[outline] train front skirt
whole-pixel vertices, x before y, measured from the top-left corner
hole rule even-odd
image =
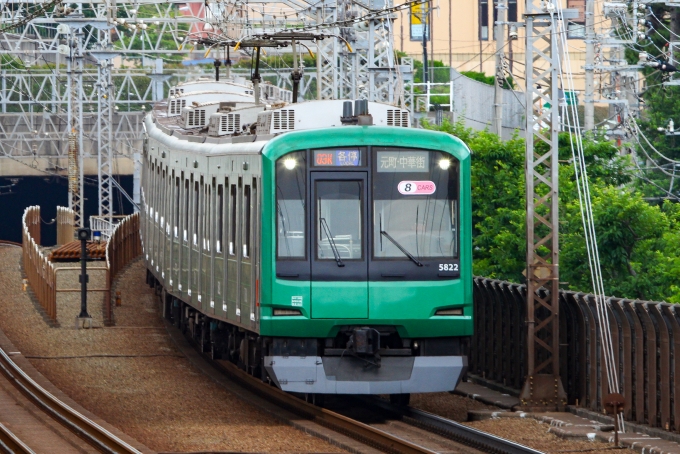
[[[431,356],[383,357],[378,366],[361,358],[350,356],[333,356],[327,357],[311,356],[305,357],[265,356],[265,368],[278,387],[288,392],[328,394],[397,394],[453,391],[467,370],[467,356]]]

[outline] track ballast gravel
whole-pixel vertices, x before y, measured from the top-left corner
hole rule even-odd
[[[115,285],[121,292],[122,306],[115,309],[116,327],[104,328],[101,323],[102,294],[89,294],[88,310],[95,320],[95,329],[76,331],[74,321],[80,310],[80,294],[59,294],[58,307],[59,328],[50,328],[31,299],[21,288],[21,248],[1,247],[0,256],[0,327],[16,346],[48,380],[85,408],[156,451],[185,452],[233,451],[246,452],[340,452],[338,448],[289,426],[245,402],[205,377],[178,352],[166,333],[153,292],[144,282],[145,272],[143,262],[138,260],[125,270]],[[70,275],[60,286],[74,287],[73,279]]]

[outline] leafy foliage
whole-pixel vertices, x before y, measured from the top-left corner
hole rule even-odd
[[[620,155],[613,143],[597,138],[584,139],[584,154],[589,175],[591,199],[606,294],[623,297],[680,302],[680,206],[668,201],[659,206],[649,204],[632,184],[629,158]],[[474,274],[523,283],[526,263],[525,150],[524,140],[517,136],[504,143],[492,132],[467,130],[462,123],[444,123],[441,127],[426,124],[426,127],[455,135],[467,143],[472,152],[473,254]],[[559,139],[560,255],[560,270],[563,287],[584,292],[592,291],[591,277],[583,231],[583,226],[569,138],[565,132]]]

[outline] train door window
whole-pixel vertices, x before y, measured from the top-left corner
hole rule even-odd
[[[276,199],[277,259],[306,260],[306,205],[305,201],[307,168],[306,167],[306,151],[287,154],[276,161]]]
[[[150,175],[147,181],[149,182],[147,198],[145,201],[147,205],[147,213],[150,219],[153,217],[153,193],[154,183],[155,167],[153,163],[151,163]]]
[[[183,241],[186,242],[188,241],[188,233],[187,228],[188,230],[189,212],[189,193],[190,183],[187,178],[184,182],[184,198],[183,221]]]
[[[212,215],[211,217],[212,205],[212,193],[210,185],[206,185],[204,190],[205,198],[204,207],[205,207],[203,231],[203,249],[209,251],[210,251],[211,231],[211,223]]]
[[[163,190],[167,184],[168,180],[167,175],[167,171],[164,169],[162,172],[161,189],[159,193],[160,220],[159,221],[161,229],[163,229],[166,215],[167,205],[166,203],[167,199],[167,192]]]
[[[224,215],[224,188],[221,183],[217,188],[217,215],[216,238],[216,245],[215,252],[221,254],[222,252],[223,237]]]
[[[251,225],[251,185],[245,185],[244,190],[244,232],[243,253],[243,257],[248,258],[250,255],[250,247]]]
[[[193,245],[196,246],[198,245],[198,237],[197,232],[198,234],[199,214],[199,190],[200,186],[198,181],[194,181],[194,193],[193,216],[193,223],[192,227],[193,241]]]
[[[232,184],[230,192],[230,225],[229,250],[229,255],[236,255],[235,246],[236,236],[237,228],[236,230],[237,210],[237,192],[236,185]]]
[[[362,196],[363,190],[361,181],[317,181],[315,190],[316,196],[316,234],[318,238],[316,258],[320,260],[337,260],[337,254],[341,260],[359,260],[363,258],[362,223]]]
[[[174,235],[175,238],[178,238],[179,221],[180,217],[179,218],[180,202],[180,178],[176,176],[175,180],[174,209],[173,223]]]
[[[157,165],[156,169],[155,190],[154,200],[153,204],[154,210],[154,219],[157,224],[159,221],[159,216],[158,209],[159,211],[160,201],[161,169]]]

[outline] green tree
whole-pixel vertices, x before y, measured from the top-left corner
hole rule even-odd
[[[589,175],[589,185],[601,266],[607,294],[641,299],[680,302],[680,205],[666,201],[663,205],[650,205],[632,182],[629,158],[621,155],[612,143],[598,137],[584,139],[584,155]],[[526,255],[524,155],[524,140],[516,136],[505,142],[487,131],[472,131],[460,123],[445,123],[439,127],[427,124],[428,128],[441,130],[457,136],[467,143],[472,152],[473,250],[474,274],[523,283]],[[569,136],[565,133],[559,137],[560,257],[560,272],[564,287],[591,293],[592,286]]]

